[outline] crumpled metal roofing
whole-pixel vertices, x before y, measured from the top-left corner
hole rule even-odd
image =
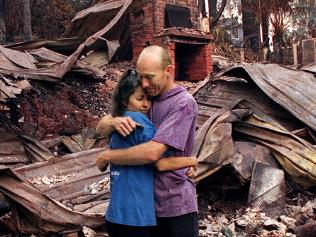
[[[101,4],[102,8],[102,15],[108,17],[106,21],[101,17],[101,25],[95,28],[95,21],[89,21],[89,16],[96,10],[97,6],[94,6],[78,13],[68,28],[63,36],[68,38],[72,35],[72,38],[68,43],[72,43],[72,46],[79,43],[78,39],[74,38],[73,37],[75,36],[84,40],[71,55],[66,58],[62,61],[55,64],[47,68],[38,68],[34,65],[35,61],[32,56],[27,53],[20,52],[2,47],[0,47],[0,61],[6,62],[0,68],[0,72],[7,75],[12,75],[19,77],[26,78],[49,81],[59,81],[75,64],[83,52],[93,48],[92,46],[105,42],[108,50],[109,60],[110,61],[119,46],[117,39],[117,35],[114,36],[115,39],[110,40],[104,39],[105,35],[111,31],[117,25],[133,2],[132,0],[112,0]],[[35,46],[42,46],[48,43],[56,44],[59,42],[41,42],[36,41],[24,44],[24,48],[38,48]],[[100,70],[94,70],[90,66],[90,68],[97,77],[103,77],[104,73]],[[23,44],[21,45],[10,45],[10,47],[14,47],[23,48]],[[61,40],[59,43],[66,44],[68,50],[71,45],[67,45],[65,41]],[[91,32],[86,29],[93,29]],[[83,31],[82,36],[79,30]],[[73,35],[72,34],[72,30],[74,30]],[[112,14],[106,14],[110,12]]]
[[[308,65],[303,67],[302,69],[301,67],[302,70],[316,74],[316,63],[315,63]]]
[[[61,158],[54,158],[49,161],[33,164],[14,169],[9,169],[8,167],[0,165],[0,192],[12,200],[13,209],[9,220],[2,220],[6,223],[14,223],[14,231],[23,233],[38,234],[52,232],[76,231],[80,230],[83,226],[87,226],[91,228],[104,226],[104,212],[105,208],[102,208],[102,213],[97,212],[77,211],[70,208],[85,204],[89,206],[84,209],[91,208],[96,205],[96,200],[106,205],[106,199],[108,199],[108,189],[96,192],[86,192],[85,187],[98,182],[106,176],[109,176],[109,172],[101,173],[95,165],[95,157],[105,149],[94,149],[65,156]],[[59,182],[37,184],[33,184],[31,180],[38,177],[55,177],[53,175],[69,177]]]
[[[294,115],[295,117],[303,122],[316,131],[316,79],[313,74],[301,71],[290,69],[274,64],[261,64],[258,63],[232,67],[221,75],[235,76],[236,77],[243,78],[249,81],[253,81],[266,94],[273,100]]]

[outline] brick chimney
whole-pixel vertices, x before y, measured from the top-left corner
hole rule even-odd
[[[211,48],[210,42],[213,37],[209,34],[203,32],[199,30],[199,12],[196,0],[151,0],[144,4],[142,8],[137,10],[130,14],[130,27],[133,49],[133,58],[135,62],[144,47],[155,44],[165,47],[169,51],[174,67],[174,76],[176,80],[183,80],[196,81],[205,79],[212,71]]]

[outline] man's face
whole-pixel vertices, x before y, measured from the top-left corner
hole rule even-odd
[[[144,60],[144,59],[138,61],[137,66],[137,71],[140,77],[142,85],[142,88],[146,91],[147,95],[153,97],[157,96],[166,91],[167,91],[170,86],[171,81],[170,83],[169,77],[168,68],[164,69],[161,68],[161,65],[158,60],[154,60],[149,58],[148,60]]]

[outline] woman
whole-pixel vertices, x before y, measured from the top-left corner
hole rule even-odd
[[[171,153],[167,151],[164,155],[165,158],[161,159],[153,165],[126,166],[114,165],[110,165],[111,187],[111,198],[105,217],[110,237],[126,237],[141,236],[143,237],[150,236],[152,229],[151,227],[156,225],[156,218],[155,216],[153,183],[154,167],[161,171],[173,170],[196,165],[197,161],[195,157],[168,157]],[[123,75],[116,87],[112,101],[113,105],[112,116],[127,116],[132,118],[139,126],[128,137],[123,137],[116,132],[112,133],[110,139],[110,149],[119,149],[126,148],[146,142],[152,139],[156,132],[156,128],[146,115],[150,108],[151,102],[143,90],[137,74],[134,70],[128,70]]]

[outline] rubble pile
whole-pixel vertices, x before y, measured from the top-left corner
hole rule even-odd
[[[71,87],[60,85],[53,85],[33,84],[32,82],[33,88],[27,91],[24,91],[20,98],[19,109],[15,112],[18,114],[20,123],[19,124],[22,128],[22,132],[38,139],[43,139],[48,136],[65,135],[70,135],[79,133],[83,128],[91,126],[96,118],[86,109],[82,95],[74,92]]]
[[[20,96],[8,99],[7,104],[1,104],[2,108],[1,110],[7,113],[11,121],[15,121],[16,125],[22,127],[22,133],[27,134],[38,139],[43,139],[47,137],[53,137],[63,135],[71,135],[79,133],[84,127],[95,127],[99,117],[109,113],[112,93],[116,83],[125,69],[132,65],[128,62],[121,62],[107,65],[103,67],[105,73],[104,77],[98,80],[94,80],[70,76],[65,78],[63,83],[43,82],[39,82],[31,81],[28,87],[22,91]],[[20,81],[11,77],[2,77],[9,82]]]
[[[104,179],[96,183],[93,183],[89,185],[86,185],[84,189],[85,194],[95,194],[103,190],[109,190],[110,188],[110,179],[107,177],[104,178]]]
[[[219,236],[234,237],[241,236],[239,237],[254,236],[261,237],[276,236],[274,237],[283,236],[292,237],[297,236],[301,236],[302,229],[307,228],[307,226],[315,223],[316,217],[316,203],[315,200],[309,201],[303,206],[291,205],[286,205],[286,215],[282,215],[276,218],[272,218],[267,215],[264,210],[257,208],[249,208],[245,209],[244,207],[234,211],[231,210],[231,213],[223,212],[218,210],[214,211],[211,206],[208,206],[209,210],[209,214],[199,222],[200,230],[200,236]],[[312,236],[311,234],[306,236]]]
[[[195,181],[199,182],[198,187],[200,205],[201,235],[206,236],[316,236],[315,227],[315,180],[316,174],[314,169],[316,163],[315,114],[312,108],[315,104],[315,78],[313,74],[281,67],[277,65],[251,64],[233,66],[206,83],[196,91],[194,95],[199,106],[198,131],[193,152],[198,157],[199,163]],[[294,202],[288,198],[301,193],[309,194],[310,202],[301,200]],[[235,201],[233,206],[231,201],[224,203],[228,196]],[[222,200],[222,205],[217,206],[218,200]],[[231,195],[234,191],[238,195]]]
[[[56,183],[58,183],[65,182],[69,180],[70,175],[60,175],[54,174],[53,176],[49,177],[46,175],[45,175],[41,177],[40,176],[30,179],[29,178],[29,183],[30,182],[35,185],[39,185],[43,184],[48,185],[52,185]]]
[[[72,92],[77,95],[80,99],[79,106],[83,109],[88,110],[90,114],[94,116],[101,117],[109,113],[110,109],[112,93],[116,83],[119,79],[122,73],[128,68],[132,66],[130,62],[116,62],[118,63],[113,63],[102,66],[102,70],[103,70],[105,74],[101,81],[90,81],[81,80],[77,78],[70,78],[65,81],[67,85],[71,86]]]

